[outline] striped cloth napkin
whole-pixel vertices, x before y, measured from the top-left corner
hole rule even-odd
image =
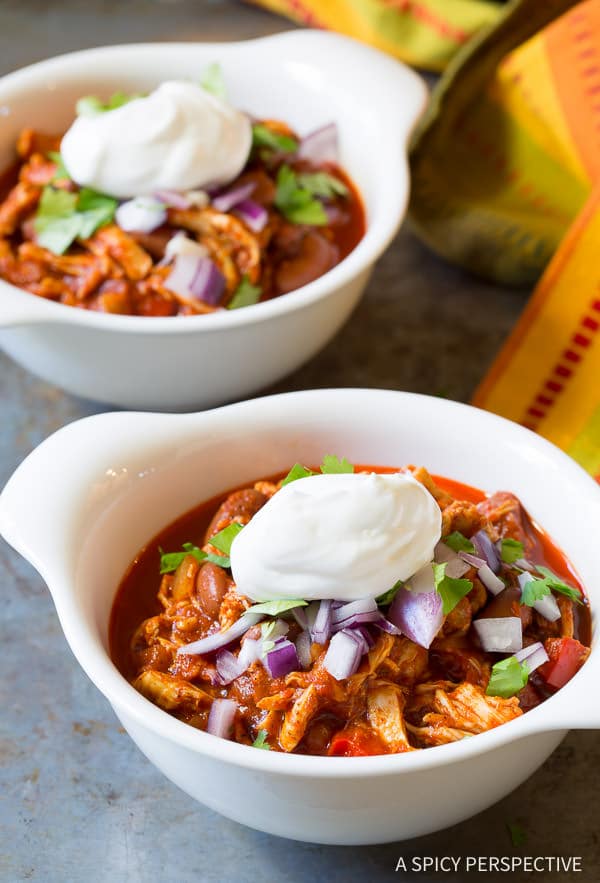
[[[513,0],[505,5],[477,0],[259,0],[261,4],[310,25],[335,29],[360,38],[423,68],[445,70],[413,142],[411,160],[413,183],[411,218],[417,233],[441,256],[491,280],[536,287],[521,317],[474,396],[474,403],[528,426],[560,446],[600,480],[600,176],[600,0]]]

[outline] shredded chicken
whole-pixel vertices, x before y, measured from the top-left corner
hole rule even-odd
[[[397,753],[412,750],[408,737],[403,716],[406,698],[401,688],[394,684],[376,680],[369,688],[367,692],[367,713],[370,724],[391,752]]]

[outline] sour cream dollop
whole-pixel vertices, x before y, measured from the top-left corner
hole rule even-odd
[[[254,516],[234,540],[231,549],[232,572],[238,591],[256,601],[299,598],[307,600],[334,599],[349,601],[381,595],[400,579],[406,580],[433,558],[434,548],[441,536],[441,512],[434,499],[424,487],[411,476],[401,473],[389,474],[355,473],[317,475],[297,480],[281,488]]]
[[[242,171],[251,149],[252,131],[250,118],[194,83],[167,80],[146,97],[137,98],[114,110],[96,114],[79,116],[62,139],[61,154],[68,172],[76,183],[117,198],[126,198],[147,195],[159,189],[191,190],[231,181]]]

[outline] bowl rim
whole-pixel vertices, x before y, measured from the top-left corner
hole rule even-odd
[[[79,663],[95,685],[106,697],[127,728],[131,724],[192,752],[239,767],[284,775],[308,778],[341,779],[395,775],[464,761],[522,738],[557,731],[565,731],[571,726],[600,726],[600,710],[594,711],[592,723],[583,715],[573,715],[573,709],[589,689],[596,670],[600,665],[600,650],[593,647],[590,658],[574,678],[550,699],[520,717],[470,739],[407,753],[361,757],[328,757],[264,751],[216,737],[181,722],[153,704],[134,689],[113,663],[107,649],[96,645],[92,629],[67,586],[65,592],[57,592],[56,607],[66,637]],[[487,438],[497,432],[507,433],[556,462],[566,480],[570,481],[600,509],[600,487],[575,461],[548,441],[516,423],[466,404],[419,394],[388,390],[346,388],[292,392],[241,402],[192,415],[168,415],[171,420],[208,417],[209,420],[228,419],[237,411],[275,407],[284,399],[290,404],[300,399],[322,399],[331,404],[331,397],[351,400],[353,396],[383,397],[388,404],[411,400],[447,413],[453,411],[479,421]],[[70,425],[109,420],[127,421],[131,416],[127,411],[89,417]],[[3,510],[2,494],[0,498],[0,529],[6,534],[7,515]],[[18,549],[19,543],[14,534],[6,538]],[[145,419],[164,416],[144,414]],[[208,432],[216,431],[209,421]],[[70,426],[58,431],[70,432]]]
[[[138,56],[144,61],[145,54],[167,53],[207,46],[216,51],[237,46],[247,46],[260,52],[264,47],[287,42],[309,45],[324,42],[355,58],[355,64],[373,58],[400,82],[411,83],[416,99],[414,112],[400,125],[389,125],[389,132],[395,139],[400,159],[396,167],[385,170],[385,202],[379,203],[367,214],[359,182],[355,182],[365,213],[365,233],[351,252],[336,266],[308,284],[285,294],[238,310],[226,310],[194,316],[177,317],[151,317],[112,314],[80,309],[37,297],[26,290],[0,279],[0,289],[8,289],[26,315],[18,324],[49,322],[102,329],[112,332],[150,334],[211,332],[263,322],[300,310],[332,294],[338,289],[350,283],[376,261],[394,238],[406,213],[410,186],[406,147],[408,139],[427,100],[427,88],[422,78],[404,64],[354,39],[329,32],[317,32],[307,29],[297,29],[246,40],[213,42],[201,41],[115,44],[66,53],[28,65],[0,78],[0,107],[5,89],[34,89],[47,78],[61,68],[126,53],[135,60]],[[71,70],[71,76],[76,77],[76,70]]]

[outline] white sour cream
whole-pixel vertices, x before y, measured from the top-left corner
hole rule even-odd
[[[125,198],[147,195],[159,189],[191,190],[232,181],[242,170],[250,152],[252,137],[251,122],[247,116],[193,83],[168,80],[146,97],[137,98],[117,109],[88,116],[79,116],[62,139],[61,153],[65,166],[75,182],[114,197]]]
[[[299,598],[311,600],[332,598],[347,601],[379,596],[400,579],[407,579],[433,558],[434,547],[441,537],[441,512],[436,502],[426,489],[411,476],[400,473],[390,474],[356,473],[318,475],[297,480],[285,486],[266,503],[236,537],[231,548],[232,573],[239,592],[256,601]]]

